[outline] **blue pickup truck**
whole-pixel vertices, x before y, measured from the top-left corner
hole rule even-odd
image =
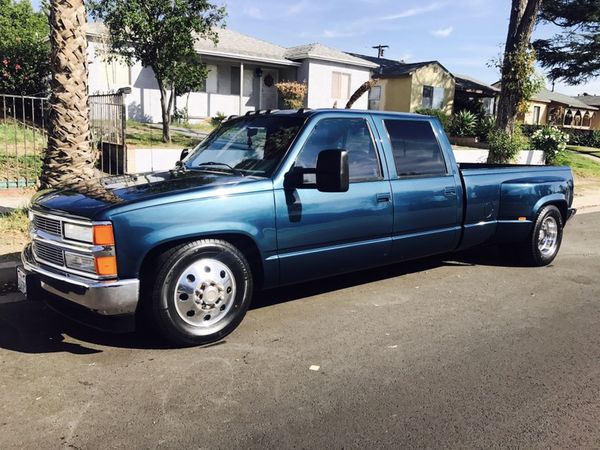
[[[31,242],[24,250],[19,275],[19,287],[33,297],[42,297],[51,307],[96,327],[129,330],[142,318],[149,321],[169,339],[180,345],[200,345],[223,338],[240,324],[256,291],[491,243],[513,244],[531,265],[548,265],[558,253],[564,225],[573,214],[573,175],[568,167],[457,164],[440,123],[432,117],[388,112],[304,109],[296,111],[262,111],[228,119],[169,171],[105,178],[86,188],[40,193],[30,208]]]

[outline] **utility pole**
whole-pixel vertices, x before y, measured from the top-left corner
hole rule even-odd
[[[380,44],[371,48],[376,49],[378,50],[378,58],[383,58],[385,49],[390,47],[388,46],[390,45],[384,45]]]

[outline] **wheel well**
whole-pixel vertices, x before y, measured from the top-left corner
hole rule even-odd
[[[558,208],[561,214],[563,225],[565,224],[568,217],[568,207],[566,202],[564,201],[553,201],[540,206],[542,207],[538,210],[540,211],[545,207],[550,205],[554,206]]]
[[[161,254],[173,248],[182,244],[200,239],[217,239],[225,241],[235,246],[246,258],[252,269],[253,280],[255,288],[260,288],[264,280],[264,271],[261,256],[257,246],[253,239],[243,234],[211,234],[176,240],[161,244],[153,248],[147,253],[142,262],[139,275],[142,280],[147,277],[153,268],[151,263]]]

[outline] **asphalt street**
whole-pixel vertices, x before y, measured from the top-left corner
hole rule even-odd
[[[238,329],[222,343],[203,348],[172,349],[153,336],[101,334],[73,324],[53,314],[39,303],[24,301],[0,304],[0,448],[371,448],[600,448],[600,213],[577,215],[565,230],[563,246],[553,265],[543,268],[520,267],[517,260],[500,256],[493,248],[378,269],[263,293]]]

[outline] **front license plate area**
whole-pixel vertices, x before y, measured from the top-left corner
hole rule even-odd
[[[25,272],[22,268],[18,267],[17,270],[17,287],[19,291],[25,295],[27,295],[27,276]]]

